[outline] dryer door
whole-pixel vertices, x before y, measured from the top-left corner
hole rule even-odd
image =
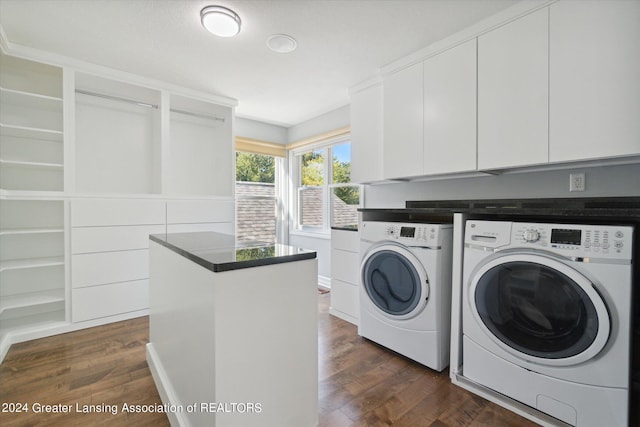
[[[568,265],[553,258],[535,254],[512,254],[492,259],[477,270],[470,280],[469,303],[476,319],[491,338],[505,350],[521,359],[545,365],[564,366],[580,363],[597,355],[606,344],[610,333],[610,319],[605,303],[589,279]]]
[[[376,246],[365,255],[361,267],[362,283],[370,301],[386,316],[396,319],[405,319],[410,318],[421,312],[427,302],[429,291],[427,274],[417,257],[404,246],[390,242]]]

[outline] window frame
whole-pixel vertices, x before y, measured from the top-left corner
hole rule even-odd
[[[289,149],[289,165],[291,189],[290,206],[290,220],[289,234],[326,237],[330,236],[332,217],[330,198],[333,188],[350,186],[359,187],[360,191],[359,206],[362,206],[363,194],[363,186],[352,183],[333,183],[333,147],[346,143],[351,144],[351,132],[345,132],[339,135],[296,147]],[[305,188],[322,188],[322,227],[301,225],[300,193]],[[302,154],[324,149],[324,161],[323,165],[324,183],[320,186],[301,186]]]
[[[274,180],[275,192],[273,197],[269,196],[238,196],[235,191],[235,186],[238,181],[234,181],[234,197],[236,201],[234,209],[235,213],[235,233],[238,234],[237,205],[237,201],[241,199],[246,200],[269,200],[273,199],[276,207],[275,243],[288,244],[288,236],[287,215],[286,211],[287,203],[287,180],[288,154],[284,145],[270,142],[236,136],[233,159],[234,163],[234,179],[236,175],[236,168],[235,161],[237,152],[249,153],[269,156],[274,158],[275,175]]]

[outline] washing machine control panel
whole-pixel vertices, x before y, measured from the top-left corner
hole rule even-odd
[[[597,257],[631,258],[632,238],[633,229],[631,227],[602,225],[533,224],[528,223],[513,223],[511,234],[511,244],[520,244],[524,246],[545,248],[568,256],[579,257]]]
[[[631,259],[634,228],[627,226],[605,225],[561,224],[471,220],[466,222],[465,241],[468,246],[489,248],[496,250],[511,248],[535,248],[557,253],[564,256],[575,258]]]

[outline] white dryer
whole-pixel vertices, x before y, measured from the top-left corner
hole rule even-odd
[[[628,426],[629,392],[632,273],[632,227],[603,225],[579,225],[470,220],[466,222],[463,270],[463,376],[471,380],[569,424],[580,426]]]
[[[437,371],[443,370],[449,362],[451,290],[452,224],[426,224],[379,222],[363,222],[360,227],[361,249],[360,302],[360,319],[358,331],[360,335]]]

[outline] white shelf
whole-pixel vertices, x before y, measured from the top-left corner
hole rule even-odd
[[[19,161],[0,159],[0,166],[9,166],[29,168],[44,169],[54,169],[63,170],[64,166],[63,164],[56,163],[34,162],[23,161]]]
[[[23,105],[34,105],[34,103],[38,103],[44,107],[48,106],[61,107],[62,102],[62,98],[27,91],[11,89],[0,86],[0,94],[3,98],[3,102],[7,103]]]
[[[28,259],[12,260],[0,261],[0,272],[11,270],[25,269],[46,267],[53,266],[64,265],[64,257],[48,257],[44,258],[34,258]]]
[[[32,127],[0,123],[0,134],[3,136],[11,136],[15,137],[45,140],[59,142],[63,142],[63,132],[59,130]]]
[[[63,92],[62,83],[62,68],[60,67],[41,63],[0,53],[0,67],[2,71],[0,74],[0,86],[6,90],[35,94],[39,94],[54,98],[61,97]]]
[[[52,290],[41,292],[10,296],[4,296],[0,302],[0,315],[9,310],[36,306],[60,302],[64,302],[64,292],[63,288],[58,290]]]
[[[64,233],[64,228],[22,228],[20,229],[10,229],[0,230],[0,236],[16,235],[37,234]]]
[[[64,198],[64,192],[60,191],[41,191],[19,190],[12,190],[0,189],[0,198],[4,199],[27,200],[60,200]]]
[[[23,333],[31,331],[36,331],[44,329],[52,329],[58,327],[68,325],[64,320],[65,317],[64,310],[55,311],[42,313],[9,319],[3,319],[0,328],[0,335],[8,333]]]
[[[0,114],[3,123],[11,125],[29,127],[48,129],[62,131],[63,127],[63,104],[61,99],[49,96],[35,94],[19,91],[2,89],[0,92],[0,101],[1,109]]]

